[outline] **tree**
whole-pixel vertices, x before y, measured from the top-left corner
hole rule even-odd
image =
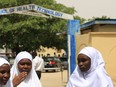
[[[109,19],[111,18],[106,16],[103,16],[99,17],[92,17],[92,19],[88,19],[88,21],[91,21],[97,19]]]
[[[0,24],[1,22],[0,29],[0,46],[2,49],[3,45],[7,48],[9,48],[18,53],[19,51],[24,50],[30,51],[32,50],[36,50],[40,45],[48,47],[52,47],[54,46],[59,49],[66,49],[66,36],[57,36],[56,34],[57,32],[61,32],[66,31],[66,28],[67,20],[65,20],[53,17],[48,19],[46,18],[32,16],[17,14],[12,14],[8,15],[0,16]],[[25,0],[27,1],[21,0],[0,0],[0,8],[3,8],[16,6],[28,4],[32,4],[33,3],[44,7],[47,8],[63,12],[71,14],[74,14],[75,12],[74,8],[65,7],[65,6],[61,4],[57,4],[54,0]]]
[[[80,17],[76,15],[77,16],[74,16],[75,21],[76,19],[79,20],[80,20],[80,24],[84,23],[86,20],[86,19]]]

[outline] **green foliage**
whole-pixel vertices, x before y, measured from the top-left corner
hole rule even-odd
[[[88,21],[91,21],[97,19],[109,19],[111,18],[106,16],[103,16],[99,17],[92,17],[92,19],[88,19]]]
[[[81,24],[83,23],[87,20],[78,16],[74,16],[75,21],[76,20],[80,20],[80,24]]]
[[[2,49],[3,45],[8,48],[10,48],[13,50],[11,51],[16,51],[18,52],[22,50],[28,50],[26,51],[35,50],[41,45],[48,47],[56,47],[59,49],[64,48],[62,49],[66,49],[67,45],[66,46],[67,41],[66,34],[65,36],[61,35],[62,36],[57,36],[56,33],[66,31],[66,28],[67,20],[65,20],[53,17],[52,18],[48,18],[38,17],[25,15],[13,14],[9,14],[11,15],[6,15],[0,16],[0,46]],[[10,7],[23,5],[27,4],[31,4],[33,3],[40,6],[50,9],[71,14],[74,14],[75,12],[74,8],[65,7],[65,6],[61,4],[57,4],[55,0],[0,0],[0,8],[6,8]],[[80,17],[75,17],[75,19],[81,19]],[[82,19],[82,21],[83,23],[84,19]]]
[[[17,1],[15,0],[0,0],[0,8],[6,8],[10,7],[15,6],[17,5]]]

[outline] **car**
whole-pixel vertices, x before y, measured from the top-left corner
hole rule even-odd
[[[61,69],[61,62],[59,58],[57,57],[45,57],[43,58],[44,62],[44,67],[43,71],[47,71],[45,72],[50,71],[55,71],[53,72],[57,71],[60,71]]]
[[[60,57],[60,60],[62,65],[62,69],[63,69],[67,70],[68,68],[68,58],[66,57]]]

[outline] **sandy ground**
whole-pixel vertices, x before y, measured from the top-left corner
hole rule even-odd
[[[61,71],[55,72],[43,72],[42,75],[41,79],[42,87],[66,87],[67,80],[68,74],[67,75],[67,70],[63,70],[61,73]]]

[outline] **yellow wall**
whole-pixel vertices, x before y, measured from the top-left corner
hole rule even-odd
[[[99,50],[101,52],[106,64],[106,69],[108,73],[111,77],[114,82],[116,83],[116,62],[115,64],[116,58],[116,32],[91,32],[91,33],[80,35],[76,35],[76,39],[77,45],[76,47],[77,51],[77,55],[81,48],[82,48],[86,46],[92,46]]]
[[[66,54],[65,50],[62,49],[58,50],[54,47],[55,48],[51,48],[43,47],[41,45],[41,50],[37,51],[38,56],[43,57],[47,57],[48,54],[50,54],[50,57],[56,56],[53,54],[55,53],[57,58],[58,56],[59,58],[59,54],[61,58],[63,53],[65,56]]]

